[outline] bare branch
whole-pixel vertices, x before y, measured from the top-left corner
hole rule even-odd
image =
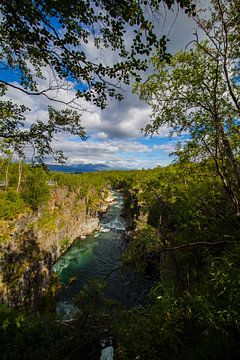
[[[63,104],[73,109],[78,110],[87,111],[87,108],[83,107],[82,105],[75,102],[76,98],[71,99],[73,100],[68,101],[64,101],[48,95],[47,92],[55,90],[57,90],[57,88],[52,88],[50,87],[41,91],[36,92],[32,92],[15,85],[11,83],[9,83],[1,79],[0,78],[0,83],[1,83],[7,86],[11,87],[24,93],[31,96],[37,96],[42,95],[52,102]]]
[[[197,242],[181,245],[164,249],[164,251],[169,251],[182,249],[191,247],[204,246],[208,246],[212,247],[215,246],[231,244],[235,243],[235,241],[227,241],[211,242],[207,242],[201,241],[203,242]]]

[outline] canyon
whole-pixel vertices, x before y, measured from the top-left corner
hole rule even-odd
[[[111,193],[105,189],[94,204],[90,203],[88,196],[82,197],[80,190],[72,190],[67,187],[57,187],[52,190],[49,201],[36,211],[28,211],[18,216],[18,218],[10,221],[5,221],[4,227],[5,239],[1,246],[0,251],[1,258],[0,263],[0,296],[4,303],[14,308],[27,307],[33,309],[38,309],[49,294],[52,298],[58,287],[56,276],[52,271],[53,265],[62,253],[63,254],[77,237],[84,238],[95,230],[99,228],[99,214],[107,211],[108,206],[113,200]]]

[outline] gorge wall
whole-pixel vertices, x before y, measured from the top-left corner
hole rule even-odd
[[[0,274],[0,296],[3,302],[13,307],[20,307],[25,306],[32,309],[38,309],[46,295],[55,291],[54,280],[54,275],[52,272],[52,265],[61,254],[69,247],[76,237],[84,237],[99,227],[99,212],[106,211],[108,203],[111,199],[106,197],[106,191],[102,193],[92,205],[87,196],[82,198],[80,191],[70,191],[68,187],[57,188],[52,191],[50,201],[36,212],[29,212],[21,215],[16,219],[5,223],[5,233],[7,239],[2,245],[0,251],[1,258],[0,263],[1,270]]]

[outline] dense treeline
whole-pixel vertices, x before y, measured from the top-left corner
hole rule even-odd
[[[52,359],[57,357],[64,359],[70,352],[69,359],[93,359],[99,356],[99,340],[105,333],[106,329],[112,335],[115,347],[115,355],[117,359],[202,359],[239,358],[238,340],[239,336],[240,273],[239,269],[240,253],[238,242],[240,229],[239,220],[212,162],[208,161],[200,163],[184,163],[151,170],[110,172],[87,175],[77,175],[51,174],[51,178],[57,180],[59,184],[72,186],[80,177],[83,184],[111,183],[113,187],[121,188],[125,195],[125,213],[132,221],[132,236],[127,249],[123,256],[123,272],[126,266],[137,272],[146,272],[153,277],[155,284],[149,295],[149,304],[128,309],[124,309],[119,305],[111,303],[102,297],[100,284],[93,285],[92,289],[83,289],[77,301],[80,305],[81,311],[79,318],[70,324],[55,320],[54,314],[25,315],[2,308],[2,332],[4,343],[4,359],[19,359],[17,354],[21,350],[21,358]],[[14,345],[15,353],[9,349]],[[58,349],[68,349],[67,353]],[[29,335],[32,340],[27,342]],[[93,352],[89,353],[90,346]]]
[[[101,197],[101,192],[109,186],[101,176],[97,175],[93,176],[90,174],[70,174],[49,172],[40,166],[34,166],[28,165],[22,162],[17,163],[9,161],[9,159],[1,158],[0,180],[0,220],[12,220],[19,214],[25,211],[34,211],[45,205],[50,197],[52,190],[57,187],[67,187],[71,192],[80,189],[79,197],[80,196],[87,198],[90,207]]]
[[[160,359],[220,359],[226,357],[230,359],[239,358],[238,342],[239,336],[239,286],[240,274],[239,270],[240,252],[238,241],[240,233],[240,225],[233,206],[212,162],[208,161],[203,163],[186,163],[172,165],[166,168],[158,168],[153,170],[139,171],[126,179],[128,194],[132,207],[131,213],[134,221],[135,234],[123,256],[124,264],[132,264],[134,271],[146,271],[154,276],[156,283],[150,295],[151,303],[122,313],[115,329],[117,341],[118,359]]]

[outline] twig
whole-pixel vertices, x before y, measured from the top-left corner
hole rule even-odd
[[[181,245],[174,247],[167,248],[164,250],[169,251],[176,250],[190,247],[199,246],[214,246],[230,244],[235,243],[235,241],[227,241],[211,242],[207,242],[201,241],[203,242],[197,242]]]

